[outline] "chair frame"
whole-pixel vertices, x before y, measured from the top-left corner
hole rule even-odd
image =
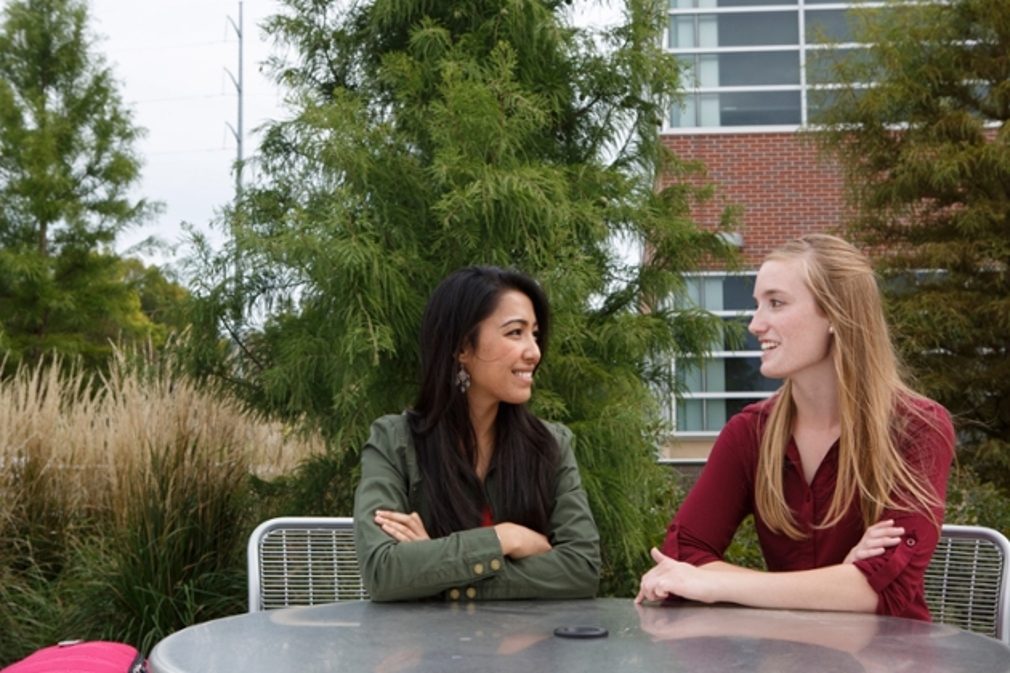
[[[249,612],[257,612],[272,608],[264,607],[264,593],[265,585],[263,575],[264,565],[262,555],[264,543],[274,535],[287,532],[309,535],[313,533],[339,531],[353,531],[353,517],[280,517],[268,520],[260,524],[251,534],[247,546],[247,556]],[[325,579],[333,582],[337,574],[337,567],[335,559],[332,566],[326,567],[323,573],[317,573],[314,569],[306,574],[306,579]],[[358,572],[357,577],[351,576],[351,592],[359,599],[367,599],[368,595],[364,589],[355,561],[354,570]],[[284,607],[298,605],[308,605],[340,599],[331,598],[327,600],[319,601],[310,599],[306,602],[286,603]],[[311,543],[306,554],[311,558]]]
[[[969,593],[973,596],[977,579],[977,566],[964,567],[956,562],[952,545],[961,546],[958,541],[973,541],[978,545],[984,545],[999,554],[1000,565],[997,577],[989,576],[989,580],[996,583],[996,601],[993,630],[984,634],[1010,644],[1010,540],[998,531],[984,527],[945,524],[942,528],[940,539],[926,575],[927,598],[933,598],[931,609],[935,621],[968,628],[956,619],[945,620],[941,611],[948,603],[946,592],[948,580],[956,573],[959,580],[970,584]],[[980,549],[977,545],[973,553],[977,556]],[[968,612],[972,613],[970,597]]]

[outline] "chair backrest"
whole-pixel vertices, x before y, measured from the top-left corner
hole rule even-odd
[[[1000,532],[989,528],[974,526],[943,525],[941,537],[925,575],[925,595],[934,621],[979,633],[1010,643],[1010,569],[1007,562],[1010,557],[1010,541]]]
[[[259,525],[250,536],[247,551],[250,612],[293,606],[304,606],[350,599],[368,599],[367,594],[362,583],[354,547],[352,518],[281,517],[269,520]]]

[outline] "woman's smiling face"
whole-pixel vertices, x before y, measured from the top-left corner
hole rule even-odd
[[[819,375],[833,373],[833,364],[830,357],[832,340],[829,321],[817,305],[814,295],[804,281],[802,272],[804,260],[798,258],[786,260],[771,260],[764,263],[759,272],[753,289],[757,308],[748,328],[758,338],[762,348],[761,373],[768,378],[794,378],[811,373]]]
[[[513,404],[524,404],[531,396],[534,372],[541,356],[538,340],[538,323],[531,299],[519,291],[510,290],[503,293],[494,312],[479,324],[475,345],[466,347],[458,358],[470,375],[470,386],[467,391],[468,400],[472,408],[487,407],[502,402]]]

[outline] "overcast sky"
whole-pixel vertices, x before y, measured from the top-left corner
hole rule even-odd
[[[171,243],[179,243],[184,235],[180,223],[186,221],[207,232],[216,212],[233,197],[235,182],[232,166],[237,156],[237,143],[231,127],[238,128],[238,93],[229,73],[239,79],[238,34],[232,23],[239,24],[238,1],[196,0],[89,0],[93,31],[103,38],[96,44],[114,70],[125,103],[133,110],[136,123],[148,131],[137,148],[144,161],[143,181],[136,195],[164,203],[164,211],[152,222],[122,238],[121,250],[153,234]],[[254,129],[266,121],[283,117],[280,91],[259,67],[272,50],[257,25],[280,8],[275,0],[246,0],[242,3],[243,63],[244,152],[247,157],[255,152],[257,139]],[[150,261],[165,261],[171,258],[159,257]]]
[[[234,198],[235,178],[231,168],[236,158],[236,139],[230,127],[237,127],[238,94],[229,72],[238,79],[238,35],[232,23],[239,24],[238,0],[89,0],[92,31],[101,37],[96,49],[104,54],[119,81],[124,102],[133,110],[136,124],[148,130],[137,149],[144,161],[143,180],[135,194],[164,204],[164,210],[154,221],[120,239],[120,251],[154,234],[172,245],[183,242],[182,221],[208,232],[218,244],[224,236],[208,227],[221,207]],[[256,152],[258,138],[254,130],[269,120],[286,118],[281,91],[261,69],[261,64],[274,50],[258,26],[268,17],[281,11],[277,0],[243,0],[242,5],[244,154],[247,158]],[[607,8],[610,0],[581,2],[579,24],[600,24],[613,19],[615,10]],[[146,256],[148,262],[171,262],[186,251],[182,248],[174,255]]]

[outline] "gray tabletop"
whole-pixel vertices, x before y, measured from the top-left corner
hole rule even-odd
[[[360,601],[246,614],[197,625],[171,635],[156,646],[148,659],[152,673],[194,673],[227,672],[254,673],[369,671],[388,673],[399,671],[599,671],[726,672],[897,671],[965,673],[1010,672],[1010,648],[996,640],[945,626],[908,620],[855,614],[768,610],[690,604],[668,607],[641,607],[621,598],[572,601],[508,601],[473,603],[414,603],[382,604]],[[589,639],[562,638],[553,634],[557,627],[596,627],[608,630],[609,636]]]

